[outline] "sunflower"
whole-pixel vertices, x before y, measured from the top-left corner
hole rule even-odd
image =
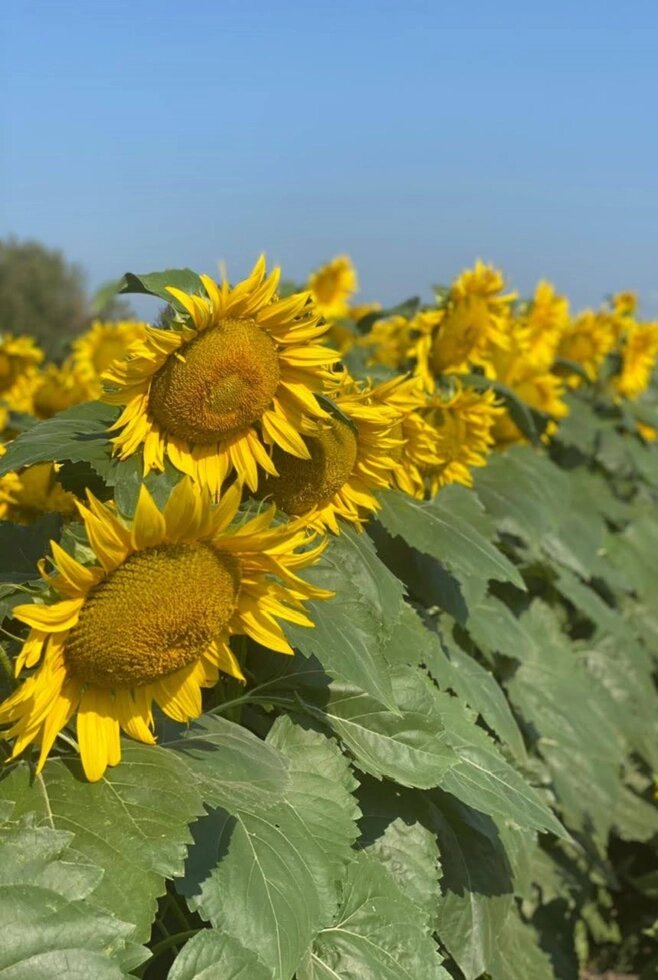
[[[625,341],[622,349],[620,374],[614,379],[614,386],[618,394],[629,399],[634,399],[644,392],[648,386],[658,353],[658,323],[649,323],[643,324],[631,322],[627,325]]]
[[[11,507],[16,501],[17,492],[20,488],[20,480],[18,476],[14,471],[0,476],[0,520],[6,519]],[[0,442],[0,459],[6,452],[6,446]]]
[[[417,329],[413,321],[402,315],[398,314],[376,320],[372,325],[369,331],[359,339],[358,344],[369,351],[369,364],[379,364],[396,369],[401,369],[410,356],[410,351],[413,346],[413,341],[417,336]]]
[[[417,359],[416,371],[430,392],[434,391],[436,375],[467,372],[475,365],[490,373],[490,353],[497,348],[506,348],[509,343],[507,321],[511,304],[515,297],[514,293],[501,295],[505,282],[500,272],[478,260],[474,268],[464,271],[450,287],[445,307],[435,313],[434,320],[422,322],[417,316],[414,320],[421,329],[421,335],[414,352]]]
[[[102,394],[101,376],[108,370],[115,360],[122,360],[130,347],[135,341],[142,341],[146,340],[147,323],[127,320],[115,322],[94,321],[89,329],[73,342],[70,366],[80,383],[86,388],[86,399],[99,399]]]
[[[658,430],[650,424],[637,420],[635,423],[636,431],[645,443],[654,443],[658,438]]]
[[[52,541],[52,558],[57,573],[47,581],[61,598],[53,604],[30,604],[14,607],[13,616],[31,629],[17,660],[15,672],[41,665],[0,707],[0,725],[11,726],[5,736],[15,739],[12,759],[33,741],[40,744],[37,772],[42,768],[56,736],[77,712],[78,743],[85,773],[90,782],[101,778],[107,766],[120,762],[120,730],[146,744],[154,744],[152,705],[155,701],[168,716],[182,723],[201,715],[201,688],[215,685],[220,671],[244,681],[240,666],[228,643],[231,634],[246,634],[268,648],[286,654],[293,653],[278,619],[309,627],[314,625],[303,612],[303,599],[331,597],[298,578],[297,570],[316,562],[325,544],[298,552],[316,537],[299,524],[273,525],[273,507],[232,530],[227,530],[241,500],[238,487],[231,488],[214,508],[207,495],[186,478],[177,485],[161,513],[143,485],[131,527],[120,520],[113,509],[89,495],[88,506],[78,505],[97,564],[85,567]]]
[[[561,336],[569,325],[569,303],[566,297],[558,295],[551,283],[543,280],[538,283],[526,314],[520,318],[514,333],[524,335],[526,349],[524,355],[528,366],[538,371],[548,371],[554,362]],[[511,343],[513,348],[518,345]]]
[[[329,366],[339,360],[339,354],[315,342],[329,329],[321,324],[307,292],[279,300],[275,297],[280,269],[267,276],[262,256],[248,278],[231,288],[226,281],[220,287],[207,276],[200,277],[207,295],[190,295],[172,287],[168,289],[190,315],[171,330],[148,328],[146,340],[133,345],[125,362],[116,362],[104,376],[107,389],[103,400],[126,407],[115,424],[115,452],[124,460],[143,446],[145,472],[164,467],[165,453],[176,468],[217,494],[232,469],[254,491],[258,486],[258,466],[273,476],[277,472],[264,443],[303,459],[311,458],[301,433],[313,430],[312,422],[328,417],[314,395],[329,377]]]
[[[23,336],[15,337],[10,334],[0,334],[0,401],[5,403],[6,408],[19,412],[30,412],[32,405],[32,386],[29,380],[36,375],[38,365],[43,361],[44,355],[32,337]]]
[[[44,368],[33,380],[32,397],[32,412],[38,419],[46,419],[68,408],[81,403],[89,399],[89,386],[83,383],[78,373],[74,368],[71,361],[67,360],[60,366],[53,364],[47,364]]]
[[[436,429],[422,416],[428,405],[428,398],[418,378],[401,376],[380,384],[371,393],[374,400],[394,408],[402,415],[392,435],[400,439],[400,446],[392,452],[398,464],[390,473],[391,485],[416,498],[424,499],[426,489],[425,472],[441,465],[442,460],[437,453],[437,440]]]
[[[637,295],[634,291],[626,290],[617,293],[612,296],[612,305],[614,312],[618,315],[623,317],[633,315],[637,309],[638,303],[638,299]]]
[[[326,319],[336,319],[346,317],[350,315],[348,300],[359,289],[356,271],[349,257],[345,255],[336,257],[331,261],[317,270],[309,277],[308,286],[319,313]]]
[[[579,364],[591,381],[595,381],[602,363],[615,346],[618,331],[615,318],[605,311],[596,312],[591,310],[585,310],[577,315],[569,324],[563,333],[557,351],[558,356]],[[576,387],[582,382],[577,375],[571,375],[567,383],[572,387]]]
[[[374,490],[390,486],[393,472],[400,467],[399,452],[403,444],[399,426],[403,416],[401,410],[381,399],[369,383],[358,384],[346,376],[333,387],[331,394],[336,410],[318,433],[308,439],[309,459],[300,460],[275,447],[273,459],[279,475],[265,479],[261,492],[262,496],[271,498],[277,506],[287,513],[302,518],[312,527],[339,533],[338,517],[351,523],[359,529],[380,505],[373,494]]]
[[[502,414],[503,408],[497,403],[495,393],[490,389],[481,392],[458,384],[455,391],[447,397],[439,394],[434,395],[425,416],[426,421],[435,429],[435,440],[434,451],[441,460],[440,465],[428,468],[424,474],[428,480],[431,494],[434,495],[444,486],[455,482],[470,487],[473,483],[471,468],[486,465],[486,458],[494,444],[493,427]]]
[[[30,524],[46,513],[58,513],[70,520],[76,513],[76,499],[74,495],[63,488],[57,476],[59,465],[49,462],[42,462],[25,468],[18,473],[12,473],[0,478],[0,487],[6,486],[8,494],[4,516],[15,523]],[[2,499],[2,492],[0,488],[0,502]]]

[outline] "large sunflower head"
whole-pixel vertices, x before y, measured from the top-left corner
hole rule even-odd
[[[436,394],[431,401],[424,418],[435,430],[434,453],[442,460],[438,466],[429,467],[424,474],[428,480],[431,494],[435,494],[444,486],[453,482],[472,487],[473,481],[471,468],[486,465],[488,455],[494,445],[493,428],[503,411],[492,390],[479,391],[458,385],[451,395]]]
[[[87,399],[100,398],[102,393],[101,377],[116,360],[122,360],[133,343],[146,339],[147,323],[127,320],[114,322],[94,321],[89,329],[72,343],[71,368],[81,384],[85,386]]]
[[[334,319],[350,316],[350,311],[348,301],[353,294],[357,292],[359,287],[356,271],[348,255],[342,255],[336,257],[331,261],[317,270],[309,277],[308,286],[319,313],[326,319]]]
[[[14,337],[12,334],[0,334],[0,403],[4,402],[6,407],[15,411],[26,412],[31,411],[31,399],[32,387],[30,380],[37,374],[38,365],[44,360],[44,355],[33,338],[26,336]]]
[[[303,551],[314,536],[298,524],[273,525],[273,508],[229,531],[240,499],[239,489],[231,488],[216,507],[187,478],[178,484],[161,513],[143,486],[132,524],[123,523],[112,508],[89,495],[89,505],[79,507],[97,563],[85,567],[52,541],[52,560],[57,573],[48,582],[60,599],[54,603],[16,606],[12,615],[31,629],[15,665],[17,672],[40,665],[0,708],[0,724],[10,726],[4,737],[15,739],[13,758],[32,742],[41,744],[37,770],[42,767],[58,732],[77,714],[77,735],[83,766],[89,780],[101,779],[106,767],[120,762],[119,729],[142,742],[153,744],[153,701],[173,719],[183,723],[201,714],[201,688],[215,684],[219,671],[243,680],[240,666],[229,646],[230,634],[245,634],[275,651],[292,653],[278,619],[312,627],[302,608],[305,598],[328,598],[330,594],[305,583],[296,572],[317,560],[324,544]]]
[[[279,300],[276,295],[280,269],[267,276],[262,256],[248,278],[231,288],[226,281],[219,285],[205,275],[201,279],[206,295],[190,295],[172,287],[169,291],[188,312],[168,330],[148,328],[146,339],[133,345],[125,361],[115,363],[105,376],[105,401],[126,406],[116,423],[115,450],[123,460],[143,446],[145,472],[163,468],[166,454],[176,468],[217,494],[226,477],[235,469],[239,480],[254,490],[258,487],[258,467],[274,475],[276,471],[266,445],[308,460],[309,453],[301,433],[312,429],[314,422],[327,416],[314,395],[328,379],[330,366],[340,359],[337,353],[317,342],[328,329],[320,320],[307,292]]]
[[[268,477],[263,485],[262,494],[271,498],[277,506],[290,515],[303,517],[310,526],[339,533],[338,517],[351,523],[359,529],[380,505],[372,491],[391,485],[391,474],[399,465],[399,451],[403,443],[399,427],[404,414],[399,408],[378,398],[370,384],[359,384],[346,377],[330,391],[337,412],[328,417],[319,431],[308,439],[309,459],[299,459],[275,447],[273,457],[278,473],[277,477]]]
[[[618,394],[629,399],[635,399],[645,391],[649,384],[658,352],[658,323],[639,323],[631,322],[627,325],[625,339],[621,356],[621,371],[614,381],[615,388]]]

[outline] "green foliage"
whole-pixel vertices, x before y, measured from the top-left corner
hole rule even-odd
[[[34,241],[19,242],[14,239],[0,240],[0,322],[2,330],[17,335],[29,333],[34,336],[50,357],[56,355],[69,337],[82,331],[87,324],[88,314],[82,270],[68,263],[60,251],[49,249]]]
[[[496,453],[476,475],[474,490],[452,485],[424,503],[394,491],[382,491],[377,523],[333,537],[308,578],[336,596],[308,604],[314,629],[289,626],[295,656],[284,658],[243,639],[235,646],[249,683],[223,682],[207,695],[201,719],[186,727],[156,717],[157,748],[124,741],[122,762],[95,785],[86,783],[65,733],[39,777],[25,760],[3,767],[0,790],[0,907],[11,928],[0,973],[20,980],[62,974],[66,964],[83,976],[247,980],[447,980],[575,980],[585,962],[651,969],[656,961],[655,899],[658,876],[658,808],[653,797],[653,773],[658,770],[656,522],[657,453],[634,436],[634,414],[591,393],[570,395],[571,412],[548,449],[539,441],[542,420],[521,406],[514,417],[535,442]],[[139,456],[120,463],[111,456],[110,430],[116,410],[90,402],[23,430],[0,462],[0,474],[45,460],[59,462],[62,481],[80,496],[89,484],[129,518],[144,481],[161,508],[181,475],[169,465],[144,479]],[[45,598],[36,567],[54,537],[73,555],[91,558],[81,527],[48,516],[28,527],[0,524],[0,613],[6,620],[1,660],[3,696],[12,687],[11,658],[19,648],[13,605]],[[194,291],[201,287],[186,269],[126,278],[122,287],[167,298],[166,284]]]

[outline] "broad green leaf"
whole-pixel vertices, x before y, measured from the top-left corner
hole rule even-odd
[[[477,528],[473,518],[480,513],[476,497],[467,489],[450,485],[431,501],[420,501],[390,489],[380,495],[381,509],[377,517],[391,535],[400,537],[419,550],[434,557],[449,569],[461,582],[496,580],[511,582],[519,588],[526,589],[518,571],[504,555]]]
[[[512,871],[495,826],[490,819],[465,806],[449,795],[436,791],[426,795],[422,803],[426,813],[425,819],[437,837],[443,874],[441,884],[443,894],[436,915],[436,928],[439,939],[457,963],[467,980],[474,980],[487,970],[496,952],[499,934],[512,907],[513,899]]]
[[[5,521],[0,521],[0,582],[17,585],[33,581],[38,576],[37,562],[50,551],[50,539],[59,541],[62,525],[62,517],[57,514],[46,514],[30,526],[21,526]],[[28,601],[25,596],[22,601]]]
[[[538,934],[532,926],[522,920],[517,910],[513,909],[503,925],[488,971],[492,980],[559,980],[553,970],[550,958],[541,948]]]
[[[359,687],[381,703],[395,711],[395,702],[386,663],[381,650],[381,642],[385,640],[392,626],[402,614],[403,585],[389,571],[377,556],[371,541],[365,535],[359,536],[349,531],[333,539],[319,564],[305,574],[315,584],[336,592],[333,600],[308,603],[309,615],[315,625],[314,630],[290,625],[286,630],[291,641],[305,656],[315,656],[329,674],[339,680]]]
[[[14,801],[14,819],[33,812],[40,825],[72,832],[75,836],[69,852],[72,860],[101,867],[104,873],[93,897],[99,907],[136,926],[136,940],[141,941],[148,939],[157,899],[165,890],[165,878],[181,873],[190,837],[187,824],[202,811],[201,801],[194,779],[178,756],[166,749],[123,742],[121,765],[108,769],[101,782],[91,784],[85,781],[78,760],[51,759],[32,783],[28,764],[20,763],[0,784],[0,801]]]
[[[538,830],[548,830],[559,836],[568,837],[562,826],[535,791],[512,765],[507,762],[486,732],[475,724],[475,717],[465,706],[461,700],[439,691],[421,671],[408,668],[399,669],[394,674],[399,707],[405,712],[412,710],[424,715],[445,731],[446,741],[456,754],[458,761],[447,770],[440,783],[442,789],[453,794],[464,803],[485,813],[513,820],[520,826]]]
[[[538,547],[546,535],[551,534],[564,514],[565,503],[569,498],[569,483],[567,475],[537,450],[527,446],[513,446],[505,452],[491,455],[486,466],[475,473],[475,489],[487,512],[496,519],[499,529],[519,536]]]
[[[342,906],[336,921],[329,927],[320,932],[297,975],[298,980],[423,980],[449,980],[449,976],[441,965],[441,957],[432,939],[425,934],[419,919],[417,906],[407,898],[374,855],[362,851],[350,867],[344,889]]]
[[[167,287],[171,286],[188,293],[205,293],[199,275],[186,267],[182,269],[173,269],[145,274],[125,273],[119,284],[118,292],[125,294],[146,294],[156,296],[181,311],[185,308],[167,291]]]
[[[416,794],[397,788],[387,781],[379,782],[366,777],[358,791],[359,804],[362,810],[360,846],[376,857],[406,896],[416,904],[419,916],[424,920],[427,932],[432,932],[435,911],[440,901],[440,873],[438,847],[434,833],[420,821]]]
[[[535,638],[535,656],[529,656],[506,684],[511,700],[538,738],[537,749],[548,765],[567,826],[576,829],[584,827],[601,843],[607,835],[620,786],[619,770],[623,757],[623,741],[611,720],[615,709],[608,693],[595,677],[584,670],[550,609],[536,600],[522,619],[523,625]],[[589,790],[583,794],[584,784]]]
[[[280,799],[286,790],[288,781],[288,763],[286,757],[274,747],[265,743],[246,728],[215,715],[205,714],[175,737],[160,743],[176,752],[196,779],[203,801],[213,806],[231,807],[244,804],[266,805]]]
[[[399,710],[394,713],[378,704],[373,698],[355,688],[337,683],[332,685],[328,702],[321,705],[306,704],[308,711],[332,729],[351,751],[360,770],[377,777],[386,777],[407,786],[429,788],[441,784],[447,772],[458,761],[449,744],[449,734],[439,720],[419,710]]]
[[[658,808],[655,801],[647,801],[625,786],[621,786],[616,802],[612,822],[616,832],[621,839],[627,841],[651,841],[658,833]]]
[[[271,740],[288,759],[290,776],[283,799],[269,806],[233,804],[229,809],[216,809],[194,827],[196,841],[185,878],[177,886],[204,918],[255,952],[277,980],[289,980],[317,931],[331,922],[337,909],[340,883],[352,854],[351,846],[358,834],[356,805],[349,788],[354,783],[336,745],[317,732],[296,732],[290,722],[282,721],[276,726]],[[195,849],[202,848],[206,858],[205,869],[195,857]]]
[[[491,672],[462,650],[457,643],[451,640],[444,634],[439,631],[425,658],[426,667],[442,689],[451,689],[467,704],[480,715],[486,723],[509,748],[522,764],[527,758],[523,738],[502,689]]]
[[[19,436],[7,446],[7,451],[0,460],[0,475],[40,462],[55,461],[89,462],[101,476],[106,476],[111,466],[108,428],[118,417],[118,410],[100,402],[88,402],[68,409],[51,418],[41,422]]]
[[[185,944],[173,964],[167,976],[167,980],[271,980],[273,974],[258,958],[254,953],[247,949],[237,940],[216,929],[204,929]]]
[[[97,908],[95,891],[103,875],[102,869],[89,864],[76,863],[74,853],[68,851],[75,835],[45,827],[34,827],[24,822],[20,825],[10,824],[0,829],[0,920],[3,926],[3,940],[0,946],[0,974],[12,980],[39,980],[57,976],[90,976],[111,980],[127,976],[125,969],[138,964],[148,956],[147,950],[132,945],[130,939],[135,927]]]

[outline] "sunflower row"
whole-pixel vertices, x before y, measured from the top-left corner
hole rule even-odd
[[[0,352],[0,391],[6,408],[5,433],[10,438],[22,412],[43,418],[78,402],[99,397],[120,411],[108,434],[116,463],[138,457],[144,476],[171,466],[181,477],[162,509],[142,484],[135,514],[129,518],[89,493],[84,503],[59,486],[55,460],[0,478],[0,516],[27,522],[36,511],[54,510],[82,520],[90,548],[75,554],[52,542],[51,569],[40,569],[48,590],[38,602],[16,606],[12,616],[30,629],[15,664],[26,679],[0,708],[0,723],[14,742],[12,758],[36,742],[41,769],[56,737],[75,715],[81,756],[88,779],[95,780],[120,759],[119,731],[148,744],[154,742],[154,705],[179,722],[201,714],[201,690],[216,685],[220,672],[243,681],[243,670],[230,638],[241,635],[282,654],[293,653],[282,623],[313,627],[304,603],[331,597],[298,574],[319,560],[326,543],[324,532],[340,533],[343,521],[360,529],[379,507],[378,493],[391,487],[423,500],[450,483],[472,484],[472,468],[484,465],[491,450],[525,438],[500,392],[506,391],[545,416],[547,440],[567,411],[566,392],[587,384],[602,385],[617,399],[639,397],[647,386],[658,350],[658,325],[638,322],[632,295],[620,294],[601,310],[570,317],[567,301],[541,282],[531,302],[520,302],[496,270],[479,262],[447,288],[437,289],[434,304],[405,315],[349,306],[357,278],[349,261],[341,257],[311,277],[307,288],[283,296],[277,269],[268,274],[262,257],[247,278],[233,286],[201,275],[197,292],[168,287],[171,307],[164,326],[98,324],[76,341],[65,364],[41,367],[41,354],[29,338],[4,338]]]

